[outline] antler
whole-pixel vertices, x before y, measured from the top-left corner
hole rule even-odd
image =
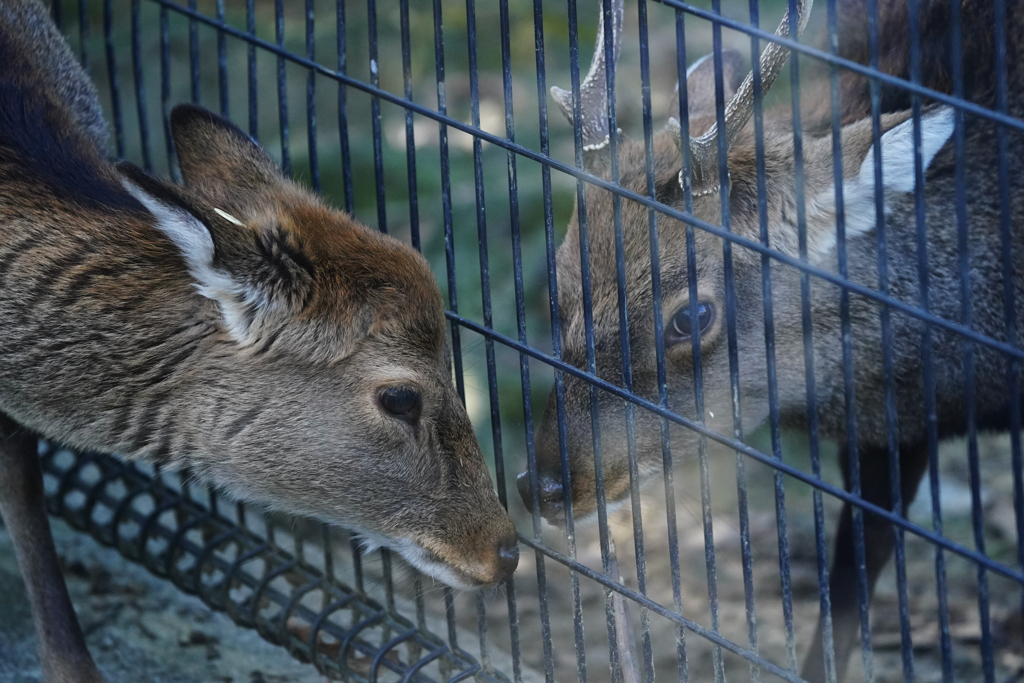
[[[753,82],[753,70],[746,77],[726,107],[725,116],[726,148],[734,141],[736,135],[746,124],[753,112],[754,101]],[[718,135],[717,121],[700,137],[689,139],[694,185],[703,185],[713,172],[713,165],[717,163]],[[789,49],[772,41],[760,55],[760,66],[762,86],[762,94],[766,94],[781,71],[788,58]],[[814,0],[796,0],[798,15],[798,35],[804,30]],[[680,123],[674,118],[669,118],[668,126],[681,150],[682,142]],[[780,37],[789,36],[790,18],[788,8],[775,34]]]
[[[604,12],[600,11],[595,49],[589,70],[580,87],[582,140],[585,150],[591,151],[602,148],[608,141],[607,89],[604,32]],[[621,45],[623,14],[623,0],[611,0],[612,14],[614,18],[612,59],[613,64],[617,63]],[[549,89],[554,101],[570,123],[575,125],[573,117],[572,92],[564,90],[556,86]]]

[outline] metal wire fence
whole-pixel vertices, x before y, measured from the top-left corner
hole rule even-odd
[[[228,501],[182,473],[169,473],[41,444],[51,511],[334,677],[355,681],[410,680],[803,680],[799,664],[822,625],[825,681],[841,678],[845,663],[832,657],[833,605],[854,604],[856,647],[849,676],[877,680],[1023,680],[1024,503],[1015,289],[1012,141],[1024,131],[1013,102],[1007,44],[1017,33],[1001,0],[994,5],[995,97],[966,100],[959,50],[951,50],[951,89],[938,88],[922,70],[918,0],[906,12],[909,67],[904,75],[880,71],[879,14],[900,3],[865,3],[866,60],[841,54],[838,0],[819,0],[814,21],[801,40],[775,36],[758,25],[782,15],[787,3],[704,6],[676,0],[628,3],[621,64],[608,69],[608,165],[592,166],[582,128],[549,128],[548,85],[572,83],[579,122],[582,53],[600,12],[611,27],[615,3],[408,3],[284,2],[56,1],[53,12],[105,94],[118,155],[175,174],[167,117],[176,101],[198,101],[232,118],[277,156],[283,169],[374,226],[408,240],[430,258],[447,293],[455,380],[491,455],[499,495],[518,521],[521,543],[532,550],[514,580],[494,594],[462,594],[430,584],[383,550],[366,556],[350,534],[307,521],[281,518]],[[921,124],[932,102],[953,107],[958,237],[956,316],[927,285],[945,282],[929,260],[930,233],[910,223],[906,240],[889,223],[883,188],[873,193],[872,280],[857,271],[843,229],[860,217],[835,217],[837,261],[825,263],[810,258],[804,184],[813,184],[814,144],[832,133],[827,182],[843,190],[841,74],[868,76],[866,118],[880,150],[885,89],[904,94],[914,117],[915,225],[926,222]],[[714,50],[717,91],[726,80],[723,45],[757,55],[768,42],[792,49],[789,67],[771,96],[785,105],[796,198],[789,210],[799,247],[771,236],[764,143],[768,115],[755,86],[756,185],[748,198],[757,229],[745,232],[727,187],[740,187],[720,154],[721,196],[713,218],[694,209],[695,194],[657,186],[656,108],[669,105],[672,83],[698,55]],[[698,327],[696,306],[679,305],[672,288],[698,301],[697,256],[713,236],[721,265],[724,361],[713,362],[694,334],[684,400],[664,335],[678,308]],[[864,372],[876,377],[886,436],[874,461],[844,456],[841,472],[825,452],[856,452],[873,427],[858,423],[854,389]],[[997,140],[995,187],[968,185],[969,119],[993,125]],[[847,504],[857,570],[839,596],[829,581],[831,519]],[[576,528],[570,479],[577,440],[594,463],[597,527]],[[915,518],[900,482],[900,457],[912,459],[912,445],[929,473],[924,511]],[[868,302],[878,318],[878,368],[859,365],[857,302]],[[996,331],[971,314],[972,285],[1002,281],[1002,302]],[[801,86],[817,76],[828,105],[823,134],[801,124]],[[955,350],[962,426],[945,424],[943,365],[943,344]],[[893,544],[895,557],[872,605],[865,559],[872,543]],[[996,236],[999,278],[985,281],[969,252],[981,229]],[[786,372],[799,375],[803,424],[795,441],[784,430]],[[999,195],[989,228],[967,225],[967,200],[980,190]],[[811,301],[828,286],[835,292],[837,329],[816,328]],[[753,391],[745,379],[742,335],[758,335],[762,378]],[[899,334],[910,328],[921,337],[914,375],[902,374]],[[756,432],[741,416],[748,394],[763,395],[766,427]],[[543,485],[553,481],[563,527],[541,522]],[[908,418],[897,399],[905,383],[921,383],[923,407]],[[832,333],[837,380],[825,377],[814,345]],[[555,254],[574,195],[576,253]],[[758,330],[737,329],[737,309],[755,291]],[[909,298],[886,248],[918,267]],[[608,273],[590,261],[601,230],[612,238]],[[1003,397],[974,396],[990,383],[991,356],[998,359]],[[639,262],[647,286],[639,305],[626,276]],[[616,307],[595,313],[591,287],[606,286]],[[734,286],[734,266],[755,273],[753,289]],[[582,300],[578,320],[565,311],[567,286]],[[978,432],[995,423],[1012,436],[996,443]],[[553,383],[546,425],[534,402]],[[923,423],[915,445],[900,436],[917,415]],[[950,4],[951,36],[961,42],[959,5]],[[513,472],[524,474],[525,508],[515,495]],[[544,472],[539,452],[556,453],[556,473]],[[940,459],[940,438],[966,437]],[[610,472],[611,450],[622,447],[621,473]],[[722,95],[712,111],[722,130],[727,102]],[[600,415],[612,405],[622,438]],[[672,116],[688,118],[686,87]],[[638,220],[644,249],[626,243]],[[839,404],[844,414],[827,420],[820,410]],[[615,49],[609,34],[601,46],[610,65]],[[666,230],[678,224],[685,239],[665,240]],[[636,444],[660,444],[646,461]],[[665,483],[641,490],[641,474]],[[632,537],[617,554],[614,537]],[[604,490],[615,475],[622,491]]]

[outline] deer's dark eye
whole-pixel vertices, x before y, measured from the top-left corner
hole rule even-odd
[[[678,310],[673,316],[668,327],[665,332],[666,349],[691,338],[694,334],[691,323],[690,306],[686,305]],[[715,310],[713,304],[709,302],[698,302],[696,309],[699,328],[697,332],[698,336],[706,332],[713,322],[715,317]]]
[[[404,386],[384,388],[378,395],[379,403],[387,412],[409,423],[414,423],[419,417],[422,404],[422,397],[419,391],[412,387]]]

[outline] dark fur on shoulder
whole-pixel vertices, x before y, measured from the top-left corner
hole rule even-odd
[[[995,42],[996,9],[993,0],[966,0],[959,2],[961,35],[959,50],[953,45],[952,4],[949,0],[918,0],[918,76],[925,87],[947,94],[953,94],[954,57],[959,51],[961,72],[964,76],[962,94],[968,100],[991,107],[995,104],[996,79]],[[911,69],[909,7],[907,0],[878,0],[877,62],[879,71],[911,81]],[[839,55],[863,65],[871,65],[868,3],[864,0],[844,0],[835,4],[838,13]],[[853,72],[843,71],[840,76],[843,124],[870,116],[870,79]],[[1005,0],[1005,18],[998,18],[1007,29],[1006,64],[1014,65],[1020,58],[1023,47],[1021,31],[1024,4],[1017,0]],[[911,93],[904,88],[880,84],[881,110],[884,114],[911,108]],[[827,42],[823,39],[819,47],[827,50]],[[1017,69],[1010,69],[1010,75],[1015,77]]]

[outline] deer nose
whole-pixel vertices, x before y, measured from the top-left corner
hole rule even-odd
[[[511,578],[517,567],[519,562],[519,553],[518,540],[515,536],[510,539],[499,543],[498,554],[498,562],[501,575],[500,580],[505,580]]]
[[[561,481],[547,474],[539,474],[538,479],[539,499],[541,511],[546,516],[551,513],[556,513],[561,510],[563,502],[563,493]],[[517,487],[527,508],[532,510],[533,502],[530,483],[530,473],[527,471],[520,474],[517,479]]]

